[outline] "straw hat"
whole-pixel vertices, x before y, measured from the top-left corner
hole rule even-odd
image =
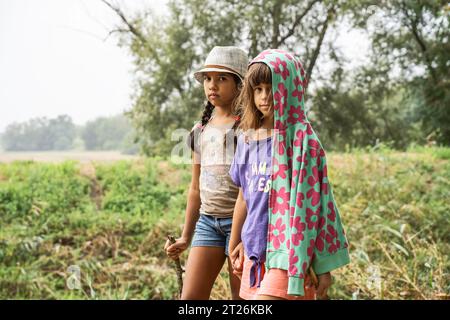
[[[200,83],[203,83],[203,73],[208,72],[219,72],[232,73],[237,75],[242,81],[244,77],[247,70],[248,64],[248,57],[246,52],[241,49],[237,47],[231,46],[215,46],[211,51],[207,57],[203,68],[195,72],[194,75],[195,79]]]

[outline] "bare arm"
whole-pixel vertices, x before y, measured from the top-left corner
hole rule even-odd
[[[189,243],[192,239],[194,232],[196,223],[199,217],[199,212],[201,204],[200,197],[200,187],[199,183],[201,166],[198,157],[199,157],[197,153],[193,152],[192,159],[193,159],[192,168],[192,175],[191,182],[188,193],[187,205],[185,215],[185,222],[183,230],[181,237],[186,239]]]
[[[171,245],[169,241],[167,241],[164,248],[168,256],[174,259],[178,258],[181,253],[188,248],[194,233],[196,223],[199,217],[199,212],[201,203],[200,198],[200,187],[199,183],[200,175],[200,166],[199,155],[193,151],[192,156],[192,176],[187,199],[187,205],[185,213],[185,221],[181,237],[177,239],[175,243]]]
[[[238,198],[237,198],[234,210],[233,217],[232,227],[229,246],[229,252],[231,253],[235,248],[241,241],[241,231],[247,215],[247,209],[245,200],[243,196],[242,187],[239,190]]]
[[[229,249],[229,256],[233,269],[233,273],[240,278],[241,278],[244,261],[244,252],[243,245],[241,239],[241,231],[247,215],[247,209],[245,200],[243,196],[242,188],[240,188],[239,194],[236,202],[233,217],[232,229],[230,238]]]

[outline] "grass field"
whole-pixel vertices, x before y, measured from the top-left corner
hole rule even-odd
[[[172,299],[176,297],[177,285],[174,265],[165,256],[163,247],[167,234],[179,235],[182,225],[190,173],[188,165],[176,165],[162,158],[118,160],[104,153],[104,158],[72,157],[70,161],[63,161],[67,155],[53,155],[33,156],[34,161],[12,161],[11,155],[0,155],[0,188],[0,299]],[[330,296],[335,299],[448,299],[450,292],[449,270],[450,208],[450,148],[414,148],[403,154],[388,149],[355,151],[351,153],[328,153],[329,173],[350,244],[351,264],[333,273],[334,281]],[[213,290],[212,299],[229,298],[228,277],[224,269]],[[181,259],[185,262],[187,253]]]
[[[69,160],[77,161],[82,163],[97,162],[110,162],[122,160],[133,160],[139,158],[136,156],[122,154],[118,151],[71,151],[67,152],[53,151],[48,151],[46,152],[0,152],[0,163],[9,163],[15,161],[27,161],[44,162],[57,163]]]

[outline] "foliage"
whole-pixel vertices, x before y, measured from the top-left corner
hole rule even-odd
[[[60,164],[45,164],[22,162],[0,164],[0,297],[11,299],[174,299],[178,293],[174,264],[165,257],[163,249],[167,234],[179,235],[184,218],[185,204],[190,177],[189,165],[175,165],[162,158],[152,158],[143,160],[105,164],[78,164],[71,162]],[[449,204],[450,176],[449,149],[411,146],[407,153],[400,153],[379,142],[376,146],[328,154],[330,178],[350,244],[351,264],[333,273],[334,282],[329,295],[334,299],[439,299],[450,295],[449,273]],[[231,298],[225,267],[212,292],[212,299]],[[69,289],[73,276],[70,265],[80,269],[79,288]],[[184,253],[181,260],[184,264],[188,254]]]
[[[10,124],[2,135],[2,142],[3,148],[7,151],[24,151],[47,150],[66,150],[71,149],[76,134],[76,130],[71,118],[66,115],[61,115],[53,119],[41,118],[35,118],[23,123],[16,123]]]

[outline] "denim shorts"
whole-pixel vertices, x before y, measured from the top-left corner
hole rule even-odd
[[[228,250],[229,242],[231,234],[232,218],[219,218],[212,216],[204,214],[200,214],[199,220],[197,221],[191,247],[224,247],[225,253],[228,257]]]

